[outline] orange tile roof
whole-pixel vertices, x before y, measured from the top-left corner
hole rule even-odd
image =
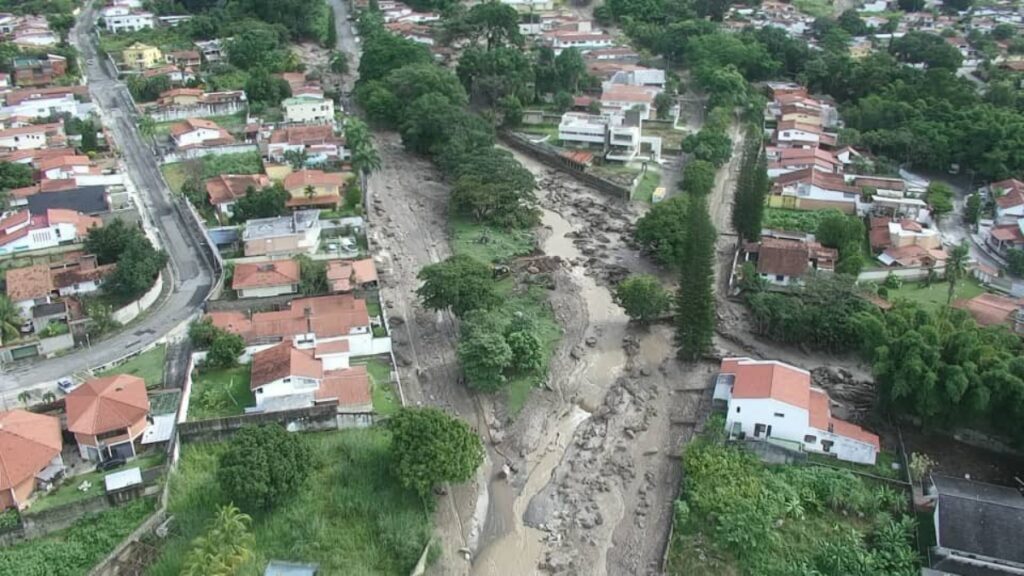
[[[19,409],[0,413],[0,490],[6,491],[31,478],[49,465],[50,461],[61,452],[62,444],[60,422],[58,418],[34,413]]]
[[[286,200],[286,206],[291,208],[317,206],[337,206],[341,201],[341,196],[332,194],[326,195],[316,195],[312,197],[291,197]]]
[[[837,435],[849,438],[872,445],[876,451],[880,449],[880,438],[875,434],[871,433],[856,425],[836,418],[830,418],[829,423],[831,427],[831,432]]]
[[[340,187],[344,185],[346,180],[345,176],[340,173],[329,173],[319,170],[301,170],[288,174],[284,179],[283,184],[286,190],[303,189],[307,186],[336,186]]]
[[[312,356],[312,351],[294,348],[290,341],[285,341],[252,355],[251,378],[250,385],[253,390],[283,378],[295,376],[300,377],[321,380],[324,376],[321,362]]]
[[[65,223],[75,225],[76,233],[79,237],[85,237],[90,229],[102,226],[103,222],[101,218],[86,215],[74,210],[66,209],[47,209],[46,216],[46,221],[51,225],[61,223]]]
[[[735,364],[735,382],[733,390],[733,398],[771,398],[807,410],[809,406],[810,372],[775,361],[743,361]]]
[[[350,348],[348,340],[337,340],[329,342],[317,344],[314,350],[314,357],[319,358],[326,355],[340,354],[349,352]]]
[[[984,326],[996,325],[1009,322],[1016,311],[1024,306],[1024,299],[1016,299],[1000,295],[984,293],[968,300],[958,300],[953,305],[958,308],[965,309],[973,316],[977,323]]]
[[[279,311],[254,313],[248,320],[243,312],[215,312],[207,314],[215,325],[240,335],[248,341],[264,341],[289,338],[299,334],[314,333],[317,338],[323,339],[349,335],[354,328],[369,328],[370,323],[365,301],[350,294],[333,295],[292,300],[287,308]]]
[[[365,366],[359,365],[342,370],[325,371],[323,380],[315,395],[317,401],[337,399],[339,406],[356,406],[370,404],[372,400],[369,377]]]
[[[224,129],[214,122],[200,118],[189,118],[179,123],[172,125],[169,131],[171,135],[176,137],[195,130],[204,129],[220,131]]]
[[[266,175],[257,174],[255,175],[220,175],[206,181],[205,186],[210,204],[217,205],[234,201],[245,196],[247,190],[250,186],[256,189],[261,189],[270,185],[270,180]]]
[[[235,267],[232,283],[232,289],[237,290],[251,288],[267,287],[298,284],[300,277],[300,271],[298,262],[291,260],[277,260],[251,263],[237,263]]]
[[[377,281],[378,277],[373,259],[363,259],[361,260],[332,260],[327,262],[327,277],[333,292],[347,292],[352,290],[354,286]]]
[[[45,172],[52,169],[69,166],[88,166],[91,162],[87,156],[75,155],[67,155],[65,156],[56,156],[43,159],[38,162],[36,166],[40,171]]]
[[[144,381],[138,377],[126,374],[119,374],[86,381],[67,396],[66,403],[68,430],[74,433],[96,435],[136,425],[147,415],[150,406]]]
[[[44,264],[38,264],[26,267],[9,269],[6,273],[6,290],[8,298],[13,302],[19,302],[43,297],[53,292],[54,288],[48,265]]]

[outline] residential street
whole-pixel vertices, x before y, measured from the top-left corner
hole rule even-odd
[[[88,348],[76,350],[60,357],[14,367],[0,376],[0,394],[6,400],[15,396],[22,390],[43,384],[50,385],[60,377],[81,372],[117,359],[162,337],[196,312],[211,288],[213,279],[212,268],[198,240],[176,209],[153,153],[140,137],[135,124],[133,107],[126,88],[111,72],[109,64],[97,53],[95,36],[93,32],[94,10],[91,4],[84,8],[70,38],[80,52],[92,98],[100,109],[104,126],[114,138],[114,143],[121,152],[124,164],[141,200],[140,210],[149,228],[155,229],[161,247],[168,253],[173,278],[165,278],[165,283],[172,290],[168,296],[154,305],[142,318],[125,330]]]

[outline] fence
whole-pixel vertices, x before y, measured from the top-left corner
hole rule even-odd
[[[245,426],[267,424],[280,424],[290,431],[332,430],[340,428],[336,404],[326,404],[303,408],[273,412],[257,413],[187,422],[183,422],[178,425],[178,435],[181,442],[208,441],[217,441],[231,436],[235,432]]]
[[[627,201],[631,195],[631,190],[628,188],[590,174],[578,170],[567,165],[564,158],[554,150],[532,143],[518,135],[502,132],[499,136],[503,142],[515,149],[528,154],[544,164],[562,171],[583,183],[599,191]]]
[[[163,271],[158,276],[153,286],[140,298],[117,310],[112,313],[112,318],[122,324],[127,324],[136,318],[143,312],[152,306],[154,302],[158,299],[163,289],[164,284],[163,277]]]
[[[255,144],[227,144],[227,145],[203,147],[189,148],[173,151],[163,155],[162,162],[164,164],[179,162],[192,159],[200,158],[211,155],[223,155],[255,152],[259,152],[259,147]]]
[[[896,277],[906,281],[917,281],[926,279],[929,275],[930,269],[926,267],[915,267],[911,268],[898,268],[892,269],[870,270],[864,271],[859,274],[857,280],[858,282],[879,281],[883,281],[891,274]],[[932,269],[940,277],[945,274],[945,266],[937,266]]]
[[[232,101],[215,104],[199,104],[192,106],[173,107],[147,110],[145,114],[157,122],[168,122],[190,118],[216,116],[225,116],[248,110],[245,101]]]

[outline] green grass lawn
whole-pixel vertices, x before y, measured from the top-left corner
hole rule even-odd
[[[633,194],[633,200],[642,202],[651,203],[653,194],[656,188],[660,185],[661,179],[660,171],[650,167],[641,178]]]
[[[389,435],[381,428],[365,429],[302,434],[314,450],[315,469],[305,486],[296,486],[292,497],[269,512],[253,514],[254,558],[239,574],[261,574],[269,559],[318,563],[323,574],[393,575],[409,574],[432,533],[432,514],[417,496],[397,483],[389,455]],[[178,576],[193,539],[203,533],[218,507],[231,501],[230,495],[222,493],[216,480],[217,458],[226,445],[222,443],[198,443],[184,446],[179,470],[170,478],[169,513],[175,516],[175,531],[164,543],[158,560],[148,571],[149,576]]]
[[[453,251],[457,254],[467,254],[483,262],[495,262],[506,261],[517,256],[528,254],[535,248],[535,240],[530,230],[508,230],[475,223],[469,219],[453,217],[450,221]]]
[[[366,304],[367,312],[370,317],[377,317],[381,315],[381,307],[380,303],[379,298],[368,298],[365,300]]]
[[[815,233],[822,218],[835,210],[822,210],[810,211],[775,208],[765,208],[762,225],[763,228],[795,232]]]
[[[129,374],[143,378],[148,389],[158,388],[162,385],[166,352],[166,346],[160,345],[151,350],[139,355],[124,363],[110,370],[95,375],[99,377],[117,374]]]
[[[43,537],[0,549],[0,574],[32,576],[78,576],[86,574],[107,555],[148,516],[152,513],[155,507],[154,499],[140,499],[126,505],[81,517],[68,528]]]
[[[104,477],[109,474],[123,470],[138,467],[144,470],[163,464],[164,460],[164,452],[160,452],[150,455],[143,456],[129,462],[124,466],[116,470],[106,471],[96,471],[67,478],[58,488],[50,493],[40,497],[25,513],[30,515],[39,513],[43,511],[104,494]],[[90,485],[88,491],[79,489],[86,481]]]
[[[217,124],[229,132],[233,133],[237,133],[241,132],[245,125],[245,113],[241,112],[235,114],[219,116],[213,116],[201,117]],[[157,135],[167,135],[172,126],[181,122],[180,119],[175,121],[156,123],[154,133]]]
[[[899,461],[896,455],[890,452],[879,451],[874,467],[840,460],[828,456],[807,452],[808,460],[812,462],[817,462],[836,467],[901,481],[906,481],[906,476],[903,470],[893,468],[893,464]]]
[[[948,285],[944,280],[940,280],[925,288],[925,283],[905,283],[898,289],[888,291],[887,300],[894,302],[900,299],[906,299],[917,303],[924,308],[932,311],[940,309],[947,305]],[[973,278],[968,277],[958,283],[953,299],[954,303],[958,299],[969,299],[985,292],[984,287]]]
[[[250,365],[244,365],[225,370],[201,370],[194,378],[189,404],[188,420],[198,420],[239,415],[244,413],[244,408],[255,405],[255,398],[250,388]]]
[[[535,136],[550,136],[548,143],[553,143],[558,140],[558,134],[559,128],[558,124],[531,124],[529,125],[524,125],[519,128],[519,131],[523,133]]]
[[[160,168],[165,180],[172,191],[177,194],[180,193],[185,182],[189,179],[190,175],[186,168],[185,163],[180,163],[163,164]]]
[[[374,410],[380,415],[385,416],[395,413],[401,406],[400,400],[396,391],[391,384],[391,363],[375,358],[357,359],[352,361],[352,365],[365,365],[370,376],[373,405]]]
[[[502,309],[505,314],[514,315],[518,313],[533,320],[536,334],[542,345],[543,358],[540,368],[533,373],[518,375],[509,378],[507,390],[509,411],[513,415],[517,414],[523,407],[532,389],[542,384],[548,375],[550,359],[562,336],[561,329],[556,320],[547,298],[546,289],[535,286],[526,291],[513,291],[512,282],[509,278],[499,284],[499,292],[505,300],[505,305]]]

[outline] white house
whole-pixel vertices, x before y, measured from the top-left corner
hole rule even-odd
[[[996,206],[996,218],[1003,223],[1014,221],[1024,216],[1024,182],[1014,179],[1010,179],[992,183],[982,190],[988,193],[990,197],[994,199]]]
[[[3,227],[0,236],[0,254],[5,254],[50,248],[63,244],[74,242],[84,237],[90,228],[100,226],[102,220],[70,210],[49,209],[45,215],[33,216],[26,210],[9,215],[0,222]]]
[[[271,411],[337,402],[339,411],[350,412],[373,412],[368,373],[365,366],[349,366],[348,359],[349,352],[347,344],[343,341],[304,349],[295,348],[290,341],[285,341],[253,354],[252,359],[250,384],[256,400],[256,411]]]
[[[47,144],[47,127],[44,125],[33,125],[0,130],[0,149],[24,150],[44,148]]]
[[[759,242],[745,243],[742,253],[743,261],[752,263],[759,276],[769,284],[785,287],[801,284],[806,276],[812,273],[833,272],[838,258],[838,253],[836,249],[824,247],[812,238],[814,236],[773,231],[767,231]]]
[[[104,7],[100,12],[104,22],[104,26],[110,33],[131,32],[138,31],[144,29],[150,29],[154,27],[155,17],[153,13],[132,8],[128,6],[118,5]]]
[[[534,12],[549,11],[553,10],[554,5],[553,0],[501,0],[501,3],[507,5],[511,6],[520,12]]]
[[[282,102],[285,121],[289,123],[328,123],[333,121],[335,112],[333,101],[320,95],[305,94],[288,98]]]
[[[605,154],[606,159],[620,161],[631,161],[642,155],[642,149],[646,146],[647,156],[655,161],[660,160],[661,150],[661,137],[643,137],[640,125],[627,125],[624,116],[619,114],[609,115],[595,115],[571,112],[566,112],[562,117],[559,127],[559,140],[566,143],[600,148]]]
[[[829,398],[826,392],[811,385],[811,377],[809,372],[778,361],[743,358],[723,358],[714,394],[715,400],[727,402],[726,430],[730,437],[768,441],[799,450],[833,455],[841,460],[871,465],[875,463],[880,444],[878,436],[848,422],[832,417]]]
[[[614,38],[599,30],[595,31],[590,20],[571,22],[568,26],[545,32],[541,35],[546,43],[550,45],[556,55],[569,48],[575,48],[582,52],[614,46]]]
[[[177,147],[182,148],[207,145],[213,145],[233,142],[233,138],[228,132],[212,121],[196,118],[190,118],[171,127],[169,132]]]
[[[80,118],[89,107],[83,107],[75,98],[73,94],[60,94],[23,100],[17,104],[3,107],[0,111],[2,115],[36,118],[46,118],[67,113]]]

